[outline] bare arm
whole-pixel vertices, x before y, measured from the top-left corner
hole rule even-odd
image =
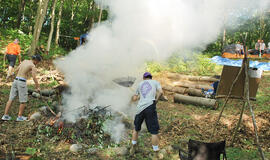
[[[36,77],[37,70],[33,65],[32,70],[32,76],[35,83],[35,86],[38,91],[40,91],[40,87],[38,81]]]
[[[21,63],[21,54],[18,54],[19,59],[19,63]]]
[[[4,60],[3,65],[4,66],[5,66],[6,56],[6,51],[4,54],[4,57],[3,62]]]
[[[156,101],[155,99],[156,103],[157,103],[160,98],[163,94],[163,92],[161,88],[159,91],[158,89],[156,96]]]
[[[131,101],[134,102],[138,100],[139,100],[139,95],[133,95]]]

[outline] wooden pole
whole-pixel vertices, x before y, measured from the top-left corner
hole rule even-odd
[[[216,122],[213,130],[211,138],[212,137],[213,139],[216,129],[216,128],[219,122],[225,107],[229,99],[232,92],[232,90],[234,87],[244,67],[243,63],[242,66],[239,71],[230,88],[228,95],[227,95],[224,103],[222,107],[222,109]]]
[[[239,120],[235,129],[234,130],[233,136],[231,144],[232,147],[233,145],[233,144],[235,140],[235,138],[238,132],[238,130],[242,121],[242,117],[246,106],[247,104],[246,100],[245,102],[244,100],[240,115]]]
[[[252,117],[252,120],[254,128],[255,136],[255,142],[258,148],[258,150],[261,156],[262,160],[265,160],[264,154],[261,148],[259,140],[257,128],[256,121],[252,106],[251,106],[249,98],[249,79],[248,72],[249,62],[247,58],[248,57],[245,57],[246,61],[245,59],[245,90],[247,90],[247,93],[245,98],[246,98],[248,106],[249,106]]]

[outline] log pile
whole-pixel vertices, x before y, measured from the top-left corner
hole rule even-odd
[[[216,104],[216,100],[214,99],[205,98],[204,99],[205,95],[202,91],[202,89],[207,90],[212,89],[214,88],[210,85],[214,82],[219,80],[219,79],[215,77],[199,76],[195,76],[185,75],[174,73],[167,73],[164,79],[161,80],[163,90],[172,94],[173,94],[173,98],[175,103],[181,103],[197,105],[201,106],[205,106],[215,108]]]

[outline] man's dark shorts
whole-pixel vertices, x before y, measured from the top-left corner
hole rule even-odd
[[[141,126],[144,120],[145,120],[147,128],[150,133],[155,135],[158,134],[159,128],[158,118],[156,110],[156,104],[154,101],[154,103],[145,109],[140,113],[135,116],[134,125],[135,125],[135,129],[136,131],[140,131],[141,130]]]
[[[9,67],[10,66],[14,67],[15,65],[17,56],[15,55],[7,54],[6,57],[9,63]]]

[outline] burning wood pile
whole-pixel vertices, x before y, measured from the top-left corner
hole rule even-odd
[[[126,117],[123,113],[114,113],[108,108],[111,106],[99,106],[88,105],[80,107],[71,110],[64,110],[61,112],[56,112],[56,110],[52,111],[52,109],[48,106],[44,106],[39,109],[39,112],[34,113],[31,117],[38,116],[39,114],[40,118],[29,118],[35,122],[39,122],[36,132],[37,138],[41,139],[45,137],[53,140],[56,136],[56,141],[63,141],[63,139],[66,143],[75,144],[82,144],[85,146],[106,146],[111,144],[111,138],[110,134],[106,132],[106,122],[115,118],[120,118],[124,124],[128,124],[127,127],[130,125]],[[75,122],[71,122],[67,121],[64,115],[69,112],[75,112],[80,113],[78,117]]]
[[[213,93],[214,89],[212,85],[215,82],[219,81],[218,77],[196,76],[185,75],[174,73],[167,73],[165,77],[165,78],[160,80],[162,84],[164,90],[170,94],[173,94],[175,104],[176,103],[183,103],[197,105],[205,106],[214,108],[216,104],[216,99],[210,99],[214,97],[210,94]]]

